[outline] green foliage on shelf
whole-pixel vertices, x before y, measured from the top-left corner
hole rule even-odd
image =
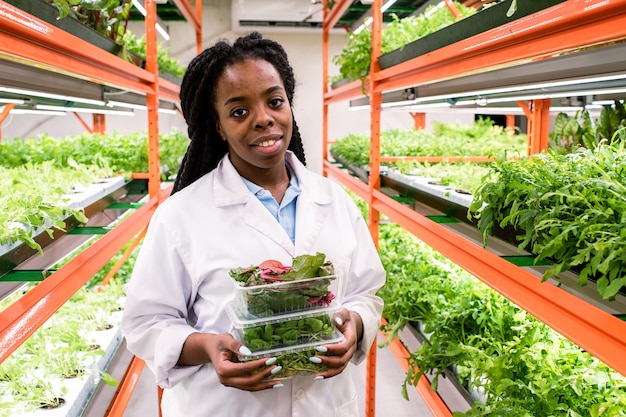
[[[447,7],[429,6],[424,13],[417,16],[410,16],[400,19],[395,16],[393,21],[387,24],[381,32],[381,50],[383,54],[400,48],[426,35],[430,34],[474,13],[475,9],[463,5],[455,1],[455,5],[462,14],[457,19]],[[347,34],[348,43],[341,53],[332,57],[332,62],[339,67],[339,74],[330,78],[329,82],[335,82],[343,79],[363,81],[370,71],[371,57],[371,29],[367,28],[356,34]]]
[[[131,0],[46,0],[51,4],[56,7],[59,12],[59,18],[64,18],[69,17],[77,20],[119,44],[122,44],[122,39],[126,31],[129,16],[132,5]]]
[[[186,71],[186,67],[180,64],[179,60],[171,57],[169,54],[169,48],[164,47],[162,43],[158,41],[157,46],[157,60],[158,68],[160,73],[170,73],[178,78],[182,79]],[[126,31],[122,41],[125,49],[139,57],[145,61],[146,59],[146,39],[145,35],[138,39],[132,32]]]
[[[626,234],[623,227],[626,217],[626,142],[610,144],[601,142],[594,149],[578,148],[574,153],[563,155],[550,151],[517,161],[498,160],[477,190],[467,216],[478,219],[478,226],[486,243],[497,227],[509,227],[516,231],[520,250],[527,250],[534,254],[537,260],[551,260],[554,264],[544,274],[543,279],[558,278],[561,272],[572,268],[579,269],[579,285],[585,286],[590,278],[597,281],[597,289],[604,299],[613,299],[618,292],[626,289]]]
[[[70,207],[68,196],[75,187],[84,186],[96,180],[101,175],[110,173],[105,169],[100,168],[90,171],[87,167],[78,165],[75,161],[69,160],[68,167],[55,167],[52,161],[37,163],[29,162],[17,167],[9,169],[0,166],[0,245],[4,245],[22,242],[42,253],[41,247],[34,239],[34,235],[45,230],[52,238],[54,228],[65,229],[65,219],[72,216],[86,224],[87,220],[81,209]]]
[[[109,134],[84,134],[59,138],[55,138],[45,134],[32,138],[25,139],[17,138],[13,140],[0,142],[0,165],[8,168],[20,166],[27,163],[39,163],[52,160],[57,167],[66,167],[71,158],[81,165],[92,165],[92,161],[102,161],[108,165],[113,172],[128,175],[134,172],[148,172],[148,137],[147,132],[140,132],[129,134],[122,134],[116,132]],[[171,132],[159,133],[159,149],[162,180],[168,179],[177,173],[180,163],[188,145],[187,136],[173,128]]]
[[[490,119],[479,119],[471,125],[435,123],[432,133],[421,130],[408,130],[392,129],[381,132],[381,156],[494,156],[505,154],[520,155],[525,153],[527,138],[522,134],[510,136],[502,127],[494,125]],[[439,184],[467,192],[471,192],[480,184],[480,180],[487,172],[489,164],[451,163],[432,164],[404,161],[405,162],[383,163],[382,165],[395,169],[402,173],[430,177]],[[350,134],[335,141],[330,150],[333,157],[356,167],[369,166],[370,140],[369,132],[360,134]]]
[[[98,335],[103,332],[106,324],[118,327],[125,296],[124,284],[129,280],[138,251],[137,247],[107,285],[100,287],[101,283],[118,260],[123,255],[124,249],[115,256],[40,328],[31,336],[8,358],[0,364],[0,417],[13,417],[22,413],[31,413],[46,408],[53,408],[62,404],[63,398],[68,392],[69,382],[78,378],[85,378],[94,372],[99,372],[98,378],[107,384],[115,386],[118,382],[103,370],[96,370],[96,364],[106,353],[107,346],[98,346]],[[29,284],[0,302],[0,311],[18,300],[37,284]],[[66,259],[54,265],[52,269],[57,269],[72,258],[71,254]],[[99,239],[95,238],[73,253],[76,254]]]
[[[0,246],[21,242],[41,252],[41,246],[33,239],[37,233],[46,232],[52,236],[54,228],[64,229],[66,219],[74,215],[82,223],[88,222],[82,209],[69,206],[69,196],[75,191],[103,178],[108,178],[120,173],[127,176],[134,172],[148,172],[148,138],[146,132],[129,135],[113,134],[109,135],[89,134],[63,138],[54,138],[46,134],[24,140],[18,139],[0,142]],[[161,133],[159,139],[161,176],[163,180],[171,179],[177,172],[188,144],[188,139],[175,129],[168,133]]]
[[[626,141],[626,111],[623,101],[615,100],[612,106],[604,106],[597,120],[593,120],[588,109],[577,112],[575,116],[571,117],[564,113],[559,113],[556,117],[554,124],[553,130],[550,134],[550,148],[560,153],[569,153],[574,151],[579,147],[594,148],[600,142],[604,140],[611,142],[620,141]]]
[[[427,340],[407,357],[409,369],[401,390],[408,400],[407,386],[415,385],[423,374],[433,374],[432,383],[434,390],[445,370],[451,371],[476,400],[467,412],[453,412],[454,417],[501,416],[556,417],[626,415],[626,378],[528,314],[395,224],[381,222],[380,229],[379,252],[387,273],[387,283],[379,292],[385,301],[384,316],[388,323],[383,329],[390,338],[398,337],[398,333],[408,325],[420,327]]]

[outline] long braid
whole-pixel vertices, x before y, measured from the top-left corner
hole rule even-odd
[[[222,139],[217,131],[217,114],[214,107],[216,86],[217,81],[227,67],[250,58],[267,60],[275,67],[284,85],[289,102],[293,104],[295,85],[295,77],[284,48],[276,42],[262,37],[260,33],[254,32],[238,39],[231,45],[225,40],[221,40],[211,47],[204,50],[190,62],[182,82],[180,92],[181,108],[187,124],[190,142],[175,181],[172,193],[181,190],[215,168],[228,151],[228,143]],[[292,135],[289,147],[303,164],[306,164],[302,140],[294,118]]]

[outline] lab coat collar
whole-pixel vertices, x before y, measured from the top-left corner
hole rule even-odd
[[[223,207],[231,205],[247,203],[252,196],[239,174],[232,164],[227,154],[220,162],[216,169],[213,186],[215,203],[217,207]],[[291,151],[286,151],[285,160],[297,177],[300,187],[314,203],[321,205],[325,205],[331,202],[332,198],[329,192],[326,188],[319,186],[318,182],[310,180],[308,176],[310,174],[307,169],[297,158]]]
[[[287,234],[269,212],[248,189],[227,156],[223,158],[214,173],[213,194],[216,207],[225,207],[242,204],[244,206],[240,214],[241,220],[270,238],[283,248],[292,258],[298,253],[310,253],[330,212],[330,204],[333,200],[329,189],[324,184],[325,179],[309,171],[297,158],[293,153],[287,152],[285,159],[286,163],[292,168],[292,172],[297,176],[301,191],[297,201],[296,228],[296,243],[295,247]]]

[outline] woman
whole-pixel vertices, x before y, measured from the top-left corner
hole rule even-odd
[[[254,32],[233,42],[220,41],[197,56],[190,64],[181,87],[181,105],[191,141],[175,183],[172,196],[155,210],[129,285],[122,325],[130,350],[148,363],[160,386],[165,388],[161,406],[164,417],[271,416],[358,416],[356,394],[347,364],[362,362],[376,337],[383,305],[376,292],[384,284],[384,271],[360,211],[342,188],[335,183],[306,169],[302,141],[292,113],[295,79],[285,51],[280,45]],[[325,365],[325,371],[278,381],[267,378],[280,370],[273,357],[239,362],[237,356],[251,352],[231,335],[233,324],[225,309],[236,293],[233,280],[228,274],[231,268],[251,266],[272,258],[288,266],[296,255],[323,253],[345,277],[345,296],[334,321],[345,338],[341,343],[325,345],[310,361]]]

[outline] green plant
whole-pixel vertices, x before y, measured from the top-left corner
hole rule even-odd
[[[381,223],[379,250],[387,275],[386,285],[378,292],[385,302],[383,314],[388,323],[383,329],[389,337],[388,343],[398,336],[400,330],[407,326],[422,329],[423,342],[420,347],[410,352],[407,358],[408,371],[401,389],[406,399],[408,386],[415,385],[422,375],[427,374],[436,390],[439,378],[450,373],[476,398],[468,411],[452,413],[456,417],[498,416],[556,417],[605,416],[626,416],[626,378],[613,370],[522,310],[426,245],[398,225],[391,223]]]
[[[182,79],[186,71],[186,67],[180,64],[179,60],[172,58],[169,54],[169,48],[163,47],[162,43],[158,42],[157,45],[157,63],[160,73],[169,73],[177,77]],[[131,31],[126,31],[123,38],[123,43],[125,50],[133,53],[145,61],[146,58],[146,39],[145,35],[138,39]]]
[[[126,31],[130,10],[132,6],[131,0],[48,0],[48,2],[56,7],[59,11],[59,18],[69,17],[77,20],[120,44]]]
[[[402,47],[428,34],[432,33],[474,13],[475,9],[467,7],[457,2],[453,2],[462,15],[457,19],[447,7],[436,8],[433,4],[427,8],[425,12],[417,16],[410,16],[400,19],[395,16],[392,22],[388,23],[381,33],[382,41],[381,50],[383,54]],[[333,63],[339,67],[339,75],[331,78],[331,82],[341,79],[356,80],[361,80],[364,94],[365,94],[364,83],[366,78],[370,71],[371,57],[371,30],[367,28],[356,34],[352,33],[347,35],[347,45],[340,54],[336,55],[332,58]]]
[[[593,148],[599,144],[603,140],[611,142],[618,141],[624,141],[626,138],[626,110],[624,107],[623,101],[615,100],[613,106],[604,106],[598,119],[594,121],[587,109],[576,112],[575,116],[571,117],[564,113],[559,113],[556,117],[554,124],[553,130],[550,134],[550,148],[560,153],[570,153],[575,151],[579,147]]]

